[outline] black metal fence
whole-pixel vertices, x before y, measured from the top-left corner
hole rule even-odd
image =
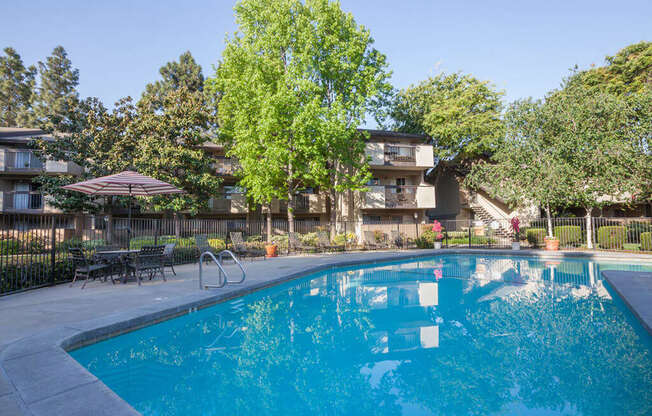
[[[122,248],[138,249],[143,246],[175,243],[174,262],[178,264],[195,262],[200,254],[195,242],[195,235],[206,235],[209,243],[216,251],[230,247],[229,233],[241,232],[246,246],[263,250],[267,237],[267,222],[240,219],[133,218],[130,225],[126,218],[53,214],[0,214],[0,294],[4,294],[58,283],[70,280],[73,272],[68,253],[69,247],[81,247],[91,253],[99,246],[116,246]],[[297,219],[293,228],[303,251],[316,252],[323,250],[361,250],[431,248],[438,239],[443,247],[510,248],[515,237],[509,219],[491,221],[463,220],[441,220],[442,233],[432,231],[432,223],[367,221],[359,222],[339,222],[333,225],[314,220]],[[652,252],[652,218],[594,218],[588,227],[584,218],[555,218],[552,222],[553,235],[559,240],[560,249],[586,249],[590,234],[594,249]],[[522,224],[518,238],[522,247],[543,247],[548,225],[544,218]],[[278,246],[279,255],[295,252],[289,244],[287,219],[274,219],[272,223],[272,241]],[[319,232],[327,232],[330,243],[328,248],[319,239]]]

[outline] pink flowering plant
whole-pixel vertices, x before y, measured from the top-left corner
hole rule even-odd
[[[443,238],[442,229],[443,231],[442,225],[436,220],[435,219],[432,226],[432,230],[435,234],[435,241],[441,241]]]
[[[520,238],[519,239],[520,231],[520,221],[518,217],[513,217],[511,220],[511,227],[514,233],[514,242],[519,242]]]

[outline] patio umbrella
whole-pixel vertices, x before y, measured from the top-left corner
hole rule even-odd
[[[63,186],[62,189],[72,190],[91,195],[129,196],[128,229],[128,239],[127,248],[129,246],[131,231],[131,208],[133,196],[148,196],[164,194],[184,193],[184,191],[170,184],[138,173],[133,171],[124,171],[117,174],[101,177],[69,185]]]

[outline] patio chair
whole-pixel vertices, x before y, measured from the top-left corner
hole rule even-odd
[[[196,235],[195,237],[195,241],[197,246],[199,250],[199,255],[203,254],[205,252],[210,252],[214,255],[218,255],[217,254],[213,248],[212,248],[208,242],[208,239],[206,235],[200,234],[202,235]],[[211,261],[210,257],[206,256],[204,261],[207,263]]]
[[[376,241],[375,233],[372,231],[365,231],[363,232],[364,242],[364,247],[368,249],[378,249],[387,248],[387,246],[384,242],[380,242]]]
[[[75,271],[73,279],[69,286],[72,287],[77,278],[85,278],[84,282],[81,289],[83,289],[91,276],[93,275],[97,276],[98,272],[102,272],[106,275],[109,265],[100,263],[96,264],[89,261],[81,248],[70,248],[69,253],[73,261]],[[111,280],[114,284],[113,276],[111,274]]]
[[[129,262],[127,266],[136,278],[140,286],[144,274],[148,275],[150,280],[155,276],[160,273],[164,281],[167,281],[164,272],[164,257],[163,255],[165,246],[143,246],[137,254],[134,259]]]
[[[165,267],[169,267],[176,277],[176,273],[173,266],[174,266],[174,249],[176,245],[176,243],[169,243],[164,246],[163,258],[164,266]]]
[[[391,230],[390,233],[390,242],[391,246],[398,248],[405,248],[405,241],[398,230]]]
[[[233,252],[238,255],[244,257],[261,257],[265,258],[266,251],[252,248],[247,248],[244,242],[243,237],[241,232],[230,232],[229,234],[233,245]]]
[[[345,245],[332,244],[330,240],[329,233],[325,231],[319,231],[317,235],[318,235],[318,243],[320,248],[331,251],[339,251],[345,249]]]
[[[312,252],[316,251],[316,247],[303,244],[298,237],[297,233],[291,232],[288,235],[288,241],[289,245],[288,248],[288,252],[291,250],[297,252]]]

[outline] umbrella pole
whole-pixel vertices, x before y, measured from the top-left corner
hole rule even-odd
[[[130,248],[130,243],[132,224],[132,218],[131,220],[132,215],[131,210],[132,212],[132,194],[131,190],[132,186],[130,183],[129,188],[129,193],[128,214],[128,229],[127,250],[131,249]]]

